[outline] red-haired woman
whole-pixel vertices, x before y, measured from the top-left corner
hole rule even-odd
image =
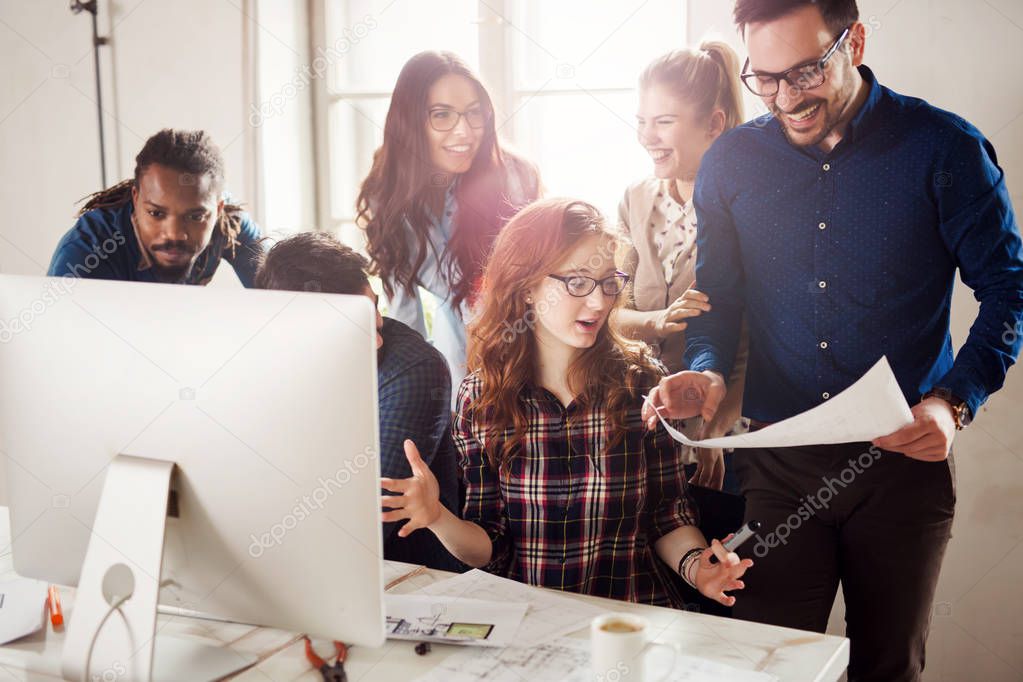
[[[675,571],[703,594],[730,607],[735,599],[724,592],[743,588],[741,576],[753,562],[726,551],[717,540],[711,548],[695,524],[695,511],[686,489],[679,446],[661,427],[647,432],[639,415],[644,393],[665,373],[642,344],[624,340],[607,322],[629,277],[614,268],[616,239],[595,207],[572,199],[547,199],[526,207],[501,231],[486,271],[479,315],[470,327],[469,373],[460,387],[453,430],[468,488],[462,520],[439,504],[436,482],[409,440],[405,445],[413,478],[383,481],[384,488],[402,495],[382,498],[385,521],[409,520],[398,532],[403,535],[428,527],[461,562],[531,584],[641,603],[682,606],[669,572]]]
[[[465,373],[466,325],[479,283],[481,270],[498,232],[517,209],[539,196],[539,175],[530,163],[502,148],[497,137],[493,104],[481,82],[459,57],[449,52],[423,52],[412,57],[403,67],[395,86],[385,124],[383,144],[375,153],[372,168],[362,184],[357,203],[358,221],[366,231],[367,249],[376,274],[380,274],[389,302],[389,316],[428,336],[418,287],[423,287],[439,300],[432,324],[432,341],[447,359],[456,387]]]

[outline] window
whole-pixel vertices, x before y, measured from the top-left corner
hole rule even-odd
[[[573,0],[554,2],[507,2],[513,27],[510,58],[514,89],[509,124],[511,141],[540,167],[543,179],[552,194],[579,197],[597,205],[609,218],[614,216],[626,186],[651,172],[651,161],[635,139],[636,85],[640,72],[654,57],[685,44],[685,6],[678,0],[664,0],[600,3]]]
[[[657,55],[685,44],[685,3],[679,0],[633,0],[613,4],[580,0],[319,0],[312,18],[314,53],[329,63],[328,76],[316,82],[318,209],[321,227],[337,232],[349,244],[361,245],[361,236],[354,226],[354,206],[359,184],[371,165],[373,151],[381,144],[390,91],[405,60],[426,48],[455,51],[479,73],[496,104],[499,133],[505,142],[538,164],[549,194],[573,195],[591,201],[613,218],[626,185],[650,173],[650,162],[635,138],[635,85],[641,69]]]

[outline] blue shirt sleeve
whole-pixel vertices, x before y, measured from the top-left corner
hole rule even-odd
[[[697,243],[696,288],[708,295],[712,310],[689,320],[686,332],[686,350],[683,358],[690,369],[696,371],[713,370],[726,378],[730,376],[737,351],[744,307],[745,286],[743,266],[735,223],[730,212],[727,192],[722,181],[727,172],[727,151],[725,138],[717,141],[705,155],[696,182],[693,199],[697,218]]]
[[[55,277],[72,277],[96,279],[127,279],[127,273],[119,273],[117,267],[119,263],[130,262],[127,252],[127,239],[123,232],[113,228],[103,220],[98,219],[93,211],[78,218],[75,224],[63,237],[55,250],[46,274]]]
[[[443,451],[442,443],[448,442],[445,438],[451,425],[450,396],[451,391],[450,376],[446,363],[441,355],[424,344],[431,353],[390,380],[380,383],[378,391],[381,473],[384,477],[397,479],[410,478],[412,473],[404,452],[404,439],[410,439],[415,443],[424,461],[436,472],[435,458],[442,456],[453,457],[453,453]],[[438,480],[441,490],[441,500],[448,506],[453,506],[456,491],[444,489],[453,481]],[[383,531],[385,543],[392,537],[403,522],[384,523]]]
[[[229,247],[223,256],[232,266],[243,286],[247,288],[253,288],[256,274],[263,251],[262,238],[259,226],[244,212],[241,216],[241,226],[238,238],[239,244],[235,247],[233,255]]]
[[[955,259],[964,283],[971,288],[980,304],[979,313],[950,370],[936,385],[950,389],[955,396],[966,401],[973,416],[989,395],[1002,387],[1008,369],[1019,355],[1023,333],[1023,255],[1020,235],[1002,170],[997,164],[996,154],[991,144],[971,125],[960,120],[959,125],[965,132],[951,149],[944,163],[945,170],[934,182],[942,238]]]

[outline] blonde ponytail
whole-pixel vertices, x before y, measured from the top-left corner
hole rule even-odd
[[[726,43],[719,40],[705,40],[700,43],[700,50],[708,55],[719,67],[719,81],[718,94],[715,108],[719,108],[724,111],[726,119],[725,130],[730,129],[739,125],[745,120],[743,103],[739,77],[741,67],[737,53]]]
[[[649,64],[640,76],[640,89],[656,84],[668,87],[677,98],[693,107],[698,116],[708,117],[716,109],[721,109],[725,115],[725,130],[733,128],[745,121],[739,78],[740,67],[738,57],[732,48],[722,41],[706,40],[701,42],[698,48],[684,48],[666,53]]]

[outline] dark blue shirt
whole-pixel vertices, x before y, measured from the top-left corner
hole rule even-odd
[[[47,274],[51,276],[66,276],[127,281],[159,282],[149,258],[142,250],[131,220],[134,205],[128,200],[122,205],[110,208],[94,209],[83,214],[59,242],[51,261]],[[245,213],[239,213],[240,229],[236,244],[231,245],[223,231],[215,230],[209,244],[197,259],[184,284],[206,284],[213,276],[222,259],[232,265],[241,283],[251,289],[262,251],[260,229]]]
[[[685,358],[692,370],[715,370],[729,377],[743,313],[749,322],[750,346],[743,414],[766,422],[778,421],[813,407],[848,387],[883,355],[887,356],[909,405],[934,386],[944,387],[968,403],[973,415],[992,392],[998,390],[1020,350],[1023,274],[1020,234],[994,148],[975,127],[958,116],[881,86],[867,67],[859,67],[870,94],[831,153],[790,144],[775,117],[766,116],[724,133],[704,156],[693,196],[698,219],[697,287],[709,295],[713,310],[689,321]],[[980,312],[966,342],[954,359],[949,329],[950,304],[956,270],[980,303]]]
[[[458,503],[456,457],[451,436],[451,382],[449,369],[444,356],[417,332],[397,320],[384,318],[381,332],[383,345],[378,355],[378,401],[382,476],[401,480],[413,475],[404,453],[403,440],[411,439],[437,479],[442,504],[458,516]],[[417,530],[406,538],[398,538],[397,531],[404,522],[384,523],[384,558],[449,570],[459,570],[459,564],[428,529]]]

